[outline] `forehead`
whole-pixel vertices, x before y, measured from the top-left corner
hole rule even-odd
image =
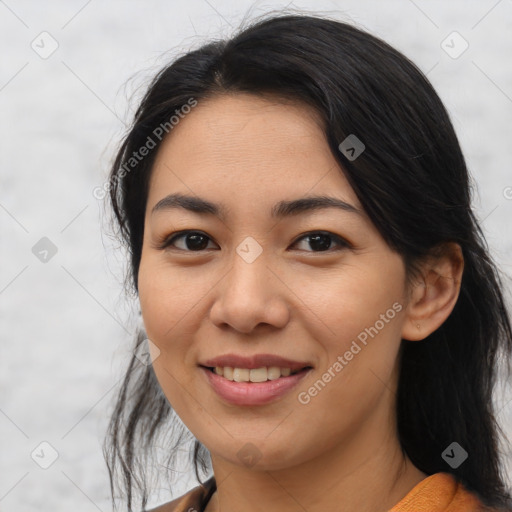
[[[318,194],[337,193],[353,203],[359,204],[338,163],[327,144],[319,115],[310,106],[273,97],[264,98],[248,94],[237,94],[220,96],[199,101],[197,106],[184,116],[163,141],[153,167],[149,191],[148,206],[157,202],[164,194],[178,190],[203,196],[226,197],[226,201],[255,201],[268,202],[269,198],[281,199],[285,196],[295,197],[313,193]]]

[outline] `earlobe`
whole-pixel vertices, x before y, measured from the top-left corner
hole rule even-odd
[[[457,301],[460,291],[464,262],[460,245],[453,243],[446,243],[441,250],[441,254],[436,250],[436,256],[428,257],[421,269],[421,275],[413,285],[410,295],[410,299],[405,312],[405,318],[402,330],[402,338],[407,340],[416,341],[424,339],[441,326],[451,313]]]

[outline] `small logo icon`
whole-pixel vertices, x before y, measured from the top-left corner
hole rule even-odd
[[[48,237],[42,237],[32,248],[32,253],[43,263],[47,263],[57,252],[57,247]]]
[[[100,200],[104,199],[104,198],[106,195],[106,191],[104,188],[100,187],[95,187],[92,192],[94,198]]]
[[[237,246],[236,251],[247,263],[251,263],[255,261],[263,251],[263,249],[259,243],[255,239],[251,237],[247,237]]]
[[[136,348],[135,356],[143,365],[148,366],[152,364],[160,355],[160,350],[155,343],[148,339],[146,339]]]
[[[49,442],[43,441],[31,452],[31,458],[43,469],[47,469],[56,461],[59,456],[57,451]]]
[[[338,149],[345,155],[348,160],[353,161],[357,159],[361,155],[365,149],[364,143],[354,134],[350,134],[339,144]]]
[[[45,31],[42,31],[31,43],[31,48],[43,59],[47,59],[56,51],[59,46],[57,41],[52,35]]]
[[[454,469],[458,468],[468,457],[468,454],[461,445],[456,442],[452,442],[442,453],[442,458]]]
[[[452,59],[456,59],[460,57],[467,49],[469,45],[468,41],[457,31],[452,31],[441,43],[441,47]]]
[[[249,442],[244,445],[237,453],[238,458],[248,467],[254,466],[262,456],[261,452],[254,444]]]

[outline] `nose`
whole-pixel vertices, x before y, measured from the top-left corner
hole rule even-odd
[[[230,269],[215,289],[217,294],[210,312],[210,319],[217,327],[225,329],[227,325],[239,332],[247,334],[252,332],[259,326],[282,328],[288,323],[290,315],[287,299],[288,287],[280,280],[278,270],[273,268],[263,252],[256,260],[249,262],[235,252]]]

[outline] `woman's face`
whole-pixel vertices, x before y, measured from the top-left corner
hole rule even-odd
[[[142,315],[148,338],[160,351],[153,350],[155,372],[166,398],[192,433],[216,456],[237,465],[257,465],[263,469],[283,469],[357,443],[365,443],[369,451],[381,445],[383,438],[393,431],[394,392],[397,375],[397,357],[405,315],[405,270],[402,258],[390,249],[366,216],[308,108],[242,94],[201,101],[173,129],[161,147],[153,169],[147,203],[143,246],[138,283]],[[251,372],[254,380],[271,379],[264,383],[231,381],[202,367],[210,360],[227,354],[250,358],[260,354],[279,356],[308,368],[296,376],[283,376],[275,370]],[[201,212],[170,205],[152,209],[169,194],[180,194],[219,205],[220,212]],[[322,195],[348,203],[352,207],[280,208],[280,215],[273,215],[281,203]],[[292,367],[287,363],[255,359],[237,363],[243,371],[235,371],[235,379],[245,379],[251,367]],[[160,248],[173,232],[193,231]]]

